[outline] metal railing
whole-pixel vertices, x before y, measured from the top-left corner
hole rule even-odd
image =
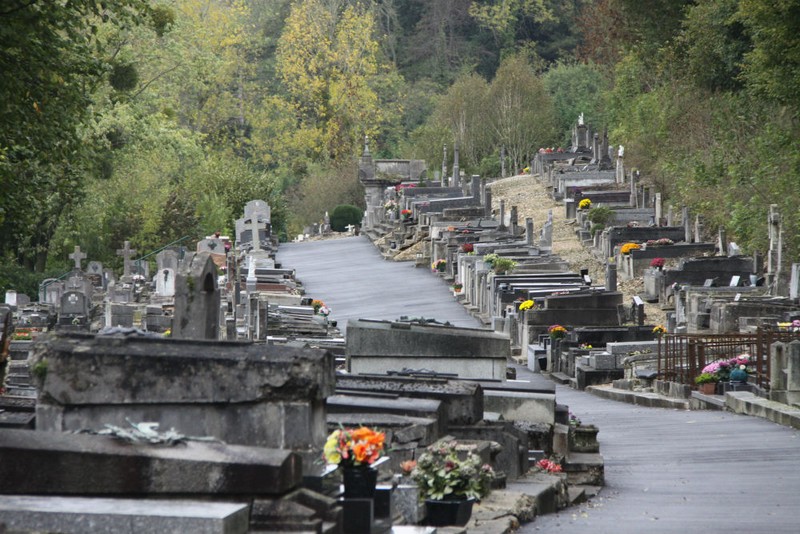
[[[659,342],[658,373],[664,380],[693,385],[695,379],[706,365],[719,360],[731,359],[747,353],[750,357],[750,368],[757,386],[766,389],[770,388],[770,346],[776,342],[788,342],[800,338],[800,333],[786,330],[759,328],[757,332],[752,334],[722,334],[718,335],[700,334],[668,334],[663,336]]]

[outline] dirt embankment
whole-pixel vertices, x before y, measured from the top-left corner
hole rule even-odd
[[[567,261],[573,270],[588,269],[594,285],[603,285],[605,281],[605,265],[587,250],[577,238],[575,220],[566,220],[564,204],[554,201],[543,184],[536,177],[529,175],[521,175],[496,181],[491,184],[493,209],[499,209],[500,199],[505,201],[506,210],[513,206],[517,207],[518,219],[522,225],[528,216],[533,219],[535,229],[541,229],[551,210],[553,217],[553,253]],[[643,280],[640,278],[628,281],[618,280],[618,290],[624,294],[623,302],[628,306],[632,301],[633,296],[643,293]],[[665,324],[665,313],[654,304],[645,304],[646,324]]]

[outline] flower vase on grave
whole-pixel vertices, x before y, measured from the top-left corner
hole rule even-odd
[[[370,466],[363,465],[361,466],[341,466],[344,489],[344,498],[374,498],[377,481],[378,471]]]
[[[474,499],[446,500],[433,500],[429,499],[425,501],[427,514],[426,524],[432,526],[465,526],[471,517]]]

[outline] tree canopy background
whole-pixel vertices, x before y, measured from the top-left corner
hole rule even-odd
[[[61,273],[69,267],[67,256],[76,244],[106,265],[121,266],[115,251],[127,239],[143,254],[185,237],[195,240],[218,229],[229,234],[246,201],[261,197],[273,207],[273,227],[287,238],[340,204],[364,205],[354,166],[367,134],[376,157],[427,159],[430,170],[440,167],[443,146],[460,145],[463,170],[492,178],[500,175],[499,152],[504,146],[510,170],[522,169],[540,146],[566,146],[570,126],[581,112],[594,127],[608,128],[612,143],[626,145],[626,159],[671,202],[703,214],[711,231],[720,226],[747,251],[765,250],[767,207],[778,203],[784,216],[790,258],[800,250],[798,196],[800,155],[797,128],[800,80],[800,9],[792,0],[502,0],[141,0],[48,2],[32,0],[7,0],[0,8],[0,290],[12,287],[31,293],[44,272]]]

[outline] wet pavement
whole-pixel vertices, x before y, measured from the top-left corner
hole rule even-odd
[[[520,532],[619,534],[662,533],[799,533],[800,525],[800,432],[759,418],[718,411],[693,411],[649,408],[603,399],[559,385],[556,399],[585,423],[600,426],[598,437],[605,460],[606,485],[599,495],[585,504],[548,516],[542,516],[521,528]],[[324,300],[333,310],[332,316],[343,327],[347,318],[397,319],[400,315],[433,318],[460,326],[476,327],[480,325],[455,301],[445,282],[425,268],[414,268],[412,264],[385,261],[365,236],[344,239],[281,245],[278,258],[285,266],[295,268],[309,295]]]

